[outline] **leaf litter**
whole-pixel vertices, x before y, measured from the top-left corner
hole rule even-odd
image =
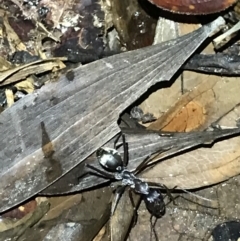
[[[210,148],[201,148],[187,152],[175,157],[162,161],[141,175],[145,180],[160,183],[164,183],[167,187],[172,188],[176,186],[183,189],[192,189],[197,194],[214,202],[214,208],[211,207],[211,201],[204,206],[201,199],[193,203],[191,195],[187,194],[180,194],[185,198],[180,198],[176,199],[177,206],[171,204],[168,206],[166,215],[158,221],[157,228],[157,232],[160,240],[215,240],[211,235],[212,230],[218,225],[230,220],[238,221],[239,217],[239,194],[237,190],[239,188],[240,158],[239,145],[240,147],[240,137],[233,137],[233,138],[216,143]],[[208,76],[203,74],[184,71],[183,76],[185,94],[181,95],[180,82],[180,78],[172,85],[170,89],[162,89],[154,93],[140,105],[145,112],[155,113],[153,114],[159,118],[156,121],[148,125],[148,129],[155,130],[183,132],[205,130],[212,124],[221,126],[224,128],[231,128],[237,126],[240,113],[238,89],[240,88],[237,77],[221,77],[212,75]],[[137,224],[130,233],[129,240],[144,240],[149,239],[150,228],[149,221],[150,216],[143,205],[140,206],[141,214]],[[212,46],[207,46],[207,52],[211,53]]]
[[[191,91],[181,96],[180,82],[176,82],[178,87],[161,90],[165,98],[152,100],[148,98],[148,106],[147,111],[156,114],[149,106],[154,106],[157,111],[158,120],[147,128],[168,131],[181,131],[204,130],[212,123],[220,120],[219,125],[232,127],[236,125],[236,121],[239,117],[238,102],[237,94],[238,90],[237,78],[224,78],[195,74],[191,72],[188,77],[184,76],[184,87]],[[170,187],[178,186],[187,189],[192,189],[218,183],[237,175],[239,171],[238,159],[239,155],[238,148],[240,138],[236,137],[229,140],[217,143],[210,149],[198,149],[170,159],[163,162],[143,174],[143,177],[165,184]],[[157,222],[161,224],[157,228],[161,240],[171,237],[175,240],[184,240],[184,237],[203,240],[214,226],[226,220],[235,219],[237,215],[232,211],[236,206],[237,197],[238,177],[228,180],[225,185],[222,184],[200,191],[201,195],[218,200],[219,204],[218,213],[215,208],[212,215],[208,208],[203,210],[198,206],[191,205],[187,202],[179,203],[177,207],[169,205],[167,215]],[[70,234],[78,240],[82,233],[82,225],[88,226],[88,234],[91,230],[91,226],[97,224],[100,214],[105,211],[95,209],[100,212],[94,217],[86,220],[79,219],[84,222],[77,225],[78,221],[75,207],[78,211],[87,210],[93,215],[92,207],[105,207],[106,211],[111,191],[106,195],[100,190],[96,196],[95,204],[91,202],[81,208],[81,203],[85,203],[94,198],[93,192],[87,193],[84,201],[84,195],[78,194],[72,196],[52,198],[48,198],[51,208],[47,215],[32,228],[30,227],[47,212],[47,207],[38,215],[34,222],[30,222],[20,231],[23,236],[18,240],[31,240],[33,229],[35,234],[45,226],[51,227],[51,220],[59,218],[58,222],[63,220],[67,220],[65,224],[54,224],[45,237],[53,237],[57,234],[58,240],[68,238],[64,233]],[[62,63],[62,59],[48,59],[18,67],[14,67],[9,74],[5,71],[4,78],[11,79],[17,73],[17,79],[5,83],[7,84],[22,80],[36,72],[40,67],[40,63],[48,63],[41,72],[52,71],[56,66],[58,70],[65,67]],[[129,240],[148,240],[151,231],[146,229],[146,223],[149,228],[149,215],[144,206],[139,212],[139,218],[137,224],[130,234]],[[8,39],[15,39],[10,44],[11,49],[25,50],[25,47],[11,28],[6,20],[5,27],[9,29]],[[57,13],[55,8],[52,20],[55,26],[58,26],[62,12]],[[14,0],[26,18],[29,10],[22,8],[23,2]],[[101,220],[99,228],[107,221],[108,210]],[[106,197],[104,206],[98,199]],[[38,21],[36,15],[30,15],[34,20]],[[9,102],[9,106],[13,104],[13,96]],[[166,107],[165,99],[170,101]],[[30,68],[33,64],[37,64],[35,68]],[[231,195],[231,202],[226,198]],[[166,98],[171,93],[172,98]],[[83,236],[84,240],[90,238]],[[26,68],[26,72],[21,73]],[[229,195],[224,194],[229,191]],[[43,237],[38,240],[43,240]]]

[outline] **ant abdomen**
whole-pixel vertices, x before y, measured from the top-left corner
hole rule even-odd
[[[163,196],[160,190],[159,189],[155,189],[151,188],[150,187],[148,195],[143,195],[143,198],[147,209],[151,215],[157,218],[161,218],[165,213],[165,209],[166,207],[163,198]]]

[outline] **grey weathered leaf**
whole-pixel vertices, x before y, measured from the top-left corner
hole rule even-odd
[[[215,144],[210,149],[201,148],[187,152],[180,156],[175,156],[165,161],[160,163],[144,173],[142,177],[147,181],[158,182],[163,183],[170,188],[177,186],[184,189],[192,189],[211,185],[222,182],[234,176],[240,175],[240,151],[239,153],[240,140],[239,135],[228,140],[226,139]],[[235,107],[232,111],[228,112],[224,117],[223,115],[218,123],[222,126],[231,126],[236,123],[236,119],[239,108]],[[221,110],[217,112],[223,111]]]
[[[128,147],[128,169],[133,171],[147,158],[156,152],[159,153],[158,157],[154,159],[154,163],[165,159],[183,152],[184,151],[199,147],[208,147],[219,140],[230,138],[240,134],[240,128],[228,128],[226,129],[215,129],[207,131],[194,132],[184,133],[186,132],[178,133],[153,132],[146,130],[141,130],[123,129],[122,132],[124,133]],[[110,180],[94,175],[87,175],[90,171],[88,167],[85,166],[85,163],[81,163],[63,177],[43,191],[42,194],[52,195],[69,193],[83,190],[89,188],[95,187],[100,184],[108,182]],[[185,171],[185,168],[181,161],[171,165],[166,165],[171,159],[158,164],[152,169],[157,169],[151,177],[155,177],[154,181],[159,183],[166,181],[161,179],[157,181],[157,177],[164,175],[168,177],[168,173],[172,173],[171,167],[176,165],[179,172],[181,165]],[[95,153],[85,161],[96,167],[101,168],[96,157]],[[171,177],[172,179],[171,187],[176,186],[173,182],[177,183],[179,187],[183,187],[179,183],[182,179],[177,182],[175,177]],[[115,138],[108,142],[105,146],[113,147]],[[202,148],[202,150],[210,153],[215,151],[211,148]],[[184,188],[191,188],[194,182],[188,182],[188,186],[184,186]],[[122,156],[123,154],[123,148],[119,146],[118,150]],[[165,168],[157,168],[157,166],[161,166],[162,164]],[[199,187],[204,184],[199,183]],[[144,173],[140,173],[145,177]],[[201,165],[205,167],[207,165]]]
[[[219,18],[213,22],[189,34],[165,43],[109,57],[78,68],[74,70],[75,78],[71,83],[64,77],[58,82],[47,85],[35,93],[24,98],[0,115],[0,133],[1,137],[0,144],[1,148],[0,155],[0,212],[5,211],[39,192],[57,180],[86,158],[120,131],[117,122],[119,114],[152,86],[158,82],[170,80],[175,73],[203,41],[223,24],[223,19]]]

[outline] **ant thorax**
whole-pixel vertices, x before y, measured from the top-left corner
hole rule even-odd
[[[134,189],[135,192],[141,194],[147,195],[149,192],[149,187],[147,183],[136,177],[133,173],[126,169],[125,169],[120,173],[119,174],[119,178],[118,180],[122,179],[122,185],[126,186],[130,186],[130,188]],[[114,175],[117,176],[117,175],[118,174]]]
[[[149,187],[148,183],[145,182],[138,178],[137,177],[134,181],[134,186],[135,186],[134,190],[135,192],[140,194],[147,195],[149,194]]]
[[[134,189],[135,188],[135,184],[134,181],[136,178],[136,177],[133,173],[126,169],[123,169],[120,173],[116,173],[115,176],[120,178],[117,180],[122,180],[122,185],[125,186],[129,186]]]

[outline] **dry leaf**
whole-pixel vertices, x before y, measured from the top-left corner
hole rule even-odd
[[[24,81],[22,81],[14,85],[19,91],[24,91],[28,93],[28,94],[33,92],[34,90],[33,80],[32,78],[28,78]]]
[[[1,218],[0,225],[0,234],[1,240],[18,240],[19,237],[24,233],[26,229],[32,226],[40,220],[45,214],[49,209],[49,204],[46,198],[41,198],[37,200],[37,206],[34,208],[31,207],[29,211],[31,212],[27,212],[25,216],[20,219]],[[21,209],[24,207],[20,207]]]
[[[36,61],[26,64],[10,69],[0,73],[0,82],[2,82],[0,85],[1,86],[16,82],[20,80],[24,79],[28,76],[34,74],[38,74],[49,71],[56,71],[61,69],[65,67],[65,65],[61,62],[67,59],[65,58],[50,58],[52,59],[40,60]]]
[[[71,208],[72,206],[77,205],[82,201],[82,194],[74,194],[76,195],[71,195],[59,197],[52,197],[48,198],[48,200],[50,204],[51,207],[47,214],[41,219],[41,222],[45,220],[50,220],[58,217],[62,215],[61,214]]]
[[[12,90],[10,89],[6,89],[5,92],[7,104],[8,107],[11,107],[14,103],[14,95]]]
[[[11,63],[6,60],[2,57],[0,55],[0,72],[5,71],[11,68],[12,67]]]
[[[216,143],[212,148],[203,148],[197,149],[161,162],[151,169],[143,174],[143,177],[149,181],[163,183],[169,187],[173,187],[177,185],[180,188],[188,189],[211,185],[228,179],[239,174],[240,172],[240,137],[234,137],[234,138]],[[212,117],[210,114],[210,119],[216,118],[216,111],[219,117],[222,116],[223,112],[227,113],[227,107],[238,105],[237,98],[234,104],[235,88],[230,92],[224,92],[229,96],[233,96],[232,102],[228,105],[226,104],[225,108],[215,108],[212,112]],[[225,126],[234,127],[239,116],[236,116],[239,111],[239,107],[236,107],[223,118],[221,124],[224,120]],[[219,98],[219,101],[226,99],[224,98]],[[217,104],[216,101],[211,103]],[[217,96],[217,92],[215,92],[215,96]],[[229,80],[228,84],[232,82]]]
[[[33,227],[27,229],[20,239],[21,240],[32,240],[37,241],[48,240],[61,240],[84,241],[88,241],[92,240],[109,218],[110,214],[110,205],[109,201],[113,191],[109,188],[100,189],[84,193],[59,197],[51,197],[49,200],[51,207],[47,214]]]
[[[6,35],[11,49],[12,53],[16,51],[26,50],[26,47],[22,42],[18,36],[15,32],[10,25],[8,21],[8,17],[6,16],[4,16],[4,20],[5,32]]]
[[[207,108],[211,109],[210,103],[216,102],[215,101],[213,92],[213,88],[217,81],[216,77],[211,79],[203,82],[196,87],[191,91],[182,96],[175,105],[162,115],[158,120],[151,124],[150,124],[148,128],[153,130],[176,131],[180,132],[189,131],[199,128],[205,124],[207,118],[206,115],[210,113],[207,113]]]
[[[120,131],[117,122],[120,113],[145,93],[147,89],[156,84],[171,79],[182,64],[206,38],[222,26],[224,22],[221,17],[213,22],[186,36],[164,44],[156,45],[147,48],[112,56],[74,69],[76,80],[69,83],[65,76],[56,83],[44,87],[33,95],[28,95],[16,104],[1,114],[2,135],[8,135],[2,138],[3,145],[12,140],[15,149],[9,150],[6,144],[1,152],[9,155],[2,159],[1,188],[5,190],[1,193],[1,211],[6,210],[40,192],[82,162],[98,148],[108,141]],[[46,143],[52,143],[54,148],[51,155],[46,156],[42,148]],[[17,125],[9,125],[14,114],[17,120]]]
[[[157,121],[149,125],[148,129],[171,131],[182,131],[203,130],[205,129],[235,108],[240,102],[239,97],[240,85],[237,78],[222,78],[218,76],[207,76],[203,74],[188,72],[184,72],[184,87],[188,90],[187,94],[181,95],[180,90],[180,83],[176,81],[170,88],[160,90],[152,94],[141,106],[145,112],[149,112],[160,118]],[[170,187],[176,186],[187,189],[196,188],[217,183],[225,180],[240,173],[239,160],[239,151],[240,139],[236,137],[229,140],[218,143],[209,149],[203,148],[163,161],[142,175],[149,181],[163,183]],[[233,128],[236,124],[235,120],[232,120],[225,125]],[[208,46],[205,52],[212,52],[212,46]],[[161,111],[166,112],[161,115]]]

